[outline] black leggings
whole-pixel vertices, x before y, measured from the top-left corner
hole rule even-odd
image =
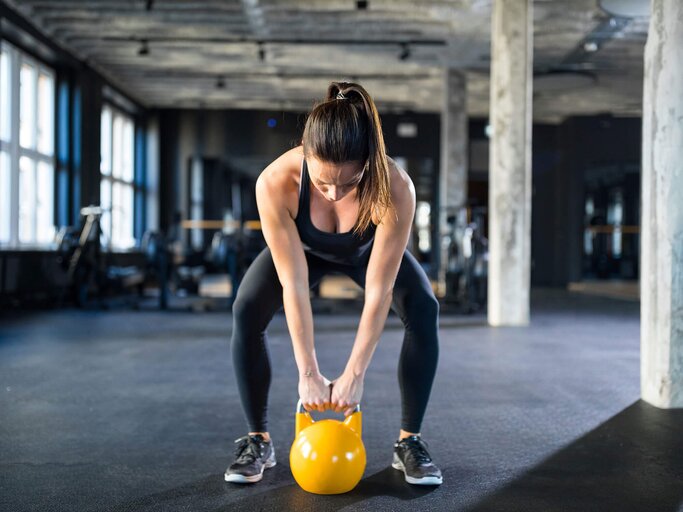
[[[232,358],[243,409],[251,432],[267,432],[267,403],[271,377],[271,370],[267,347],[266,329],[275,313],[283,306],[282,288],[277,275],[270,250],[267,246],[251,264],[239,286],[233,308],[233,327],[231,343]],[[402,400],[402,413],[401,428],[409,432],[419,432],[430,394],[437,366],[439,349],[438,334],[438,319],[439,305],[425,272],[410,252],[405,250],[394,286],[392,309],[400,316],[405,328],[405,332],[398,367],[398,378]],[[327,272],[336,271],[344,273],[364,289],[366,268],[333,263],[306,252],[309,272],[309,287],[314,287]]]

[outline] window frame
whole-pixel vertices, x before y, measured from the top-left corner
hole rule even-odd
[[[102,228],[104,236],[102,240],[102,247],[108,251],[124,251],[133,249],[140,243],[136,236],[137,198],[146,192],[144,185],[140,183],[138,174],[137,149],[137,121],[136,116],[121,108],[113,102],[105,99],[102,103],[100,114],[100,122],[102,127],[105,110],[109,110],[111,115],[109,123],[109,174],[103,174],[104,158],[103,150],[104,132],[100,130],[100,158],[99,179],[100,203],[103,207],[102,186],[105,181],[109,183],[108,211],[109,215],[102,218]],[[115,184],[131,190],[130,218],[130,244],[124,245],[114,244],[114,237],[113,233],[114,219],[112,207]],[[130,182],[120,176],[114,177],[114,139],[115,135],[114,124],[117,117],[129,122],[131,127],[130,165],[131,169]],[[105,217],[108,222],[108,226],[103,225]]]
[[[9,72],[8,99],[0,100],[0,110],[6,101],[9,112],[9,139],[3,139],[0,131],[0,152],[6,152],[9,158],[9,178],[10,182],[9,203],[9,240],[0,241],[0,246],[19,249],[30,248],[45,248],[53,245],[56,231],[55,198],[56,154],[55,149],[56,143],[55,120],[57,71],[31,54],[1,38],[2,52],[7,54]],[[34,214],[31,227],[32,237],[27,241],[20,241],[20,162],[24,156],[33,162],[33,178],[35,183],[39,163],[44,163],[51,168],[49,225],[53,233],[49,241],[37,241],[38,225],[38,217]],[[21,71],[24,64],[31,66],[35,69],[32,80],[34,91],[33,95],[32,130],[33,147],[22,147],[21,142],[20,124],[21,92]],[[39,136],[39,79],[42,74],[51,78],[52,86],[49,102],[51,108],[47,125],[50,131],[48,154],[38,150]],[[34,192],[33,206],[37,206],[37,193]],[[6,115],[4,111],[0,111],[0,116]]]

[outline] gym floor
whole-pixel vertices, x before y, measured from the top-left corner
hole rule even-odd
[[[391,313],[364,383],[364,437],[368,460],[364,478],[352,492],[337,496],[314,496],[303,491],[293,482],[288,463],[297,393],[297,373],[284,317],[280,312],[269,327],[269,347],[273,370],[269,420],[278,462],[256,485],[244,486],[223,482],[223,472],[232,459],[234,439],[246,433],[229,357],[230,319],[229,312],[69,311],[33,313],[3,320],[0,343],[0,510],[103,511],[373,510],[523,511],[677,511],[683,500],[683,410],[659,410],[639,400],[639,303],[552,290],[532,290],[532,325],[524,328],[487,328],[483,316],[455,316],[442,308],[439,367],[422,433],[445,477],[443,486],[420,488],[405,483],[401,473],[391,468],[392,444],[398,432],[400,413],[396,368],[403,332],[399,319]],[[357,308],[315,315],[317,353],[323,373],[332,380],[342,370],[353,341],[359,312]]]

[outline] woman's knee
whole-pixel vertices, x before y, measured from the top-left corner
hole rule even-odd
[[[436,319],[439,313],[439,302],[433,293],[419,291],[406,294],[406,297],[404,301],[404,308],[407,316],[412,320],[419,318]]]
[[[434,338],[438,329],[438,319],[440,307],[438,300],[433,293],[416,293],[414,292],[406,297],[399,305],[400,316],[406,328],[418,334],[422,337]]]
[[[439,302],[435,295],[432,293],[427,295],[421,299],[421,308],[424,313],[428,315],[432,318],[438,317],[440,306]]]
[[[255,297],[250,297],[244,293],[240,293],[239,288],[232,306],[232,314],[234,319],[244,319],[249,316],[251,311],[255,310],[256,302]]]
[[[265,318],[264,303],[263,298],[260,299],[252,294],[240,294],[239,291],[232,306],[233,328],[233,334],[238,333],[242,339],[251,334],[260,334],[267,326],[269,319]]]

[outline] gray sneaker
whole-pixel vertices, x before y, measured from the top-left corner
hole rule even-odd
[[[427,450],[428,445],[420,436],[412,435],[394,443],[392,467],[403,472],[407,483],[421,485],[440,485],[443,481],[442,474],[438,467],[434,464]]]
[[[262,479],[264,470],[272,467],[276,465],[274,449],[272,441],[265,441],[261,434],[247,435],[234,440],[238,444],[235,451],[236,459],[225,471],[225,481],[237,483],[255,483]]]

